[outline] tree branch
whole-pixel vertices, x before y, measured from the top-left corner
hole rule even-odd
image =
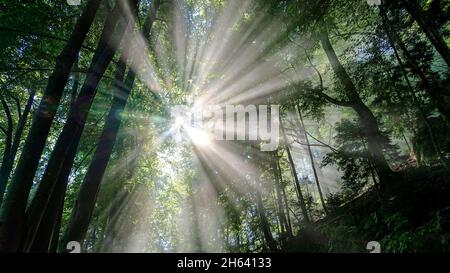
[[[333,98],[330,96],[324,93],[323,79],[321,73],[313,63],[309,56],[305,48],[304,51],[304,52],[307,59],[312,68],[314,69],[319,78],[319,82],[320,90],[319,95],[326,100],[331,103],[337,105],[347,107],[351,105],[349,102],[340,101],[340,100]]]
[[[10,97],[15,101],[16,106],[18,115],[18,119],[20,119],[22,115],[21,108],[20,100],[11,92],[7,89],[5,90]]]
[[[7,121],[8,127],[7,125],[6,135],[8,135],[12,136],[13,127],[13,123],[12,119],[11,112],[7,103],[5,99],[1,93],[0,94],[0,101],[4,109],[4,111],[7,117]]]
[[[51,68],[38,68],[34,67],[30,68],[12,67],[10,68],[0,68],[0,73],[5,73],[11,71],[22,71],[26,73],[34,71],[52,71],[55,69]],[[79,69],[71,70],[71,73],[78,73],[87,74],[88,72],[87,70]],[[114,80],[114,78],[106,75],[103,75],[103,77],[109,79]]]
[[[321,141],[315,137],[305,130],[305,131],[307,134],[308,135],[316,141],[323,145],[327,147],[334,152],[337,153],[338,151],[337,149]]]
[[[49,39],[51,39],[64,42],[68,42],[68,40],[64,38],[62,38],[48,34],[41,33],[32,31],[28,31],[17,29],[12,28],[8,27],[2,27],[4,26],[0,27],[0,31],[12,32],[21,33],[23,34],[37,36]],[[82,48],[90,51],[94,52],[94,49],[90,47],[86,46],[82,46]]]

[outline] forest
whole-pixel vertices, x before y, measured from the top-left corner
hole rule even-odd
[[[450,252],[450,0],[236,0],[0,0],[0,253],[66,253],[75,250],[86,253],[366,253],[372,250],[384,253],[409,253]]]

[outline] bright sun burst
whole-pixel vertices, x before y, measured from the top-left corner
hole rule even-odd
[[[205,132],[199,129],[186,125],[187,126],[183,126],[185,129],[189,137],[195,145],[206,147],[204,146],[209,146],[211,143],[209,135]]]
[[[189,119],[181,115],[175,117],[172,127],[175,134],[180,133],[182,138],[189,138],[192,143],[197,146],[201,146],[203,147],[207,146],[211,144],[211,138],[209,134],[201,129],[191,126]],[[190,114],[190,112],[187,113]]]

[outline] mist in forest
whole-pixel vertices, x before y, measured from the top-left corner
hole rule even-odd
[[[0,252],[64,253],[72,251],[68,245],[78,245],[81,252],[182,252],[258,253],[277,252],[368,252],[368,242],[376,242],[386,253],[448,252],[450,235],[449,170],[450,158],[449,3],[445,0],[377,0],[296,0],[284,1],[262,0],[169,0],[63,1],[44,1],[0,3],[0,153]]]

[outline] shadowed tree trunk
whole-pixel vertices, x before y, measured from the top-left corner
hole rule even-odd
[[[288,235],[291,236],[293,235],[291,221],[289,213],[289,206],[287,197],[285,189],[285,185],[284,185],[282,172],[280,162],[280,157],[279,159],[277,156],[276,161],[277,168],[279,172],[279,176],[280,180],[279,179],[282,197],[283,199],[281,203],[284,201],[284,208],[286,213],[285,216],[287,228]],[[283,204],[280,205],[283,206]]]
[[[2,205],[0,220],[2,224],[0,228],[0,252],[12,252],[16,251],[20,243],[20,237],[23,231],[23,226],[25,219],[25,209],[35,173],[55,114],[68,78],[71,69],[75,61],[90,28],[100,4],[101,0],[90,0],[87,4],[72,33],[66,45],[58,57],[52,74],[49,79],[44,95],[35,114],[16,169],[14,173],[9,191]]]
[[[6,171],[7,171],[10,160],[12,148],[13,142],[12,144],[13,128],[13,121],[10,109],[8,105],[6,100],[0,92],[0,101],[7,118],[7,128],[2,130],[5,135],[5,147],[3,153],[2,160],[2,164],[0,168],[0,205],[3,198],[3,195],[7,185],[8,180],[8,176],[6,176]]]
[[[72,212],[71,218],[64,237],[64,242],[73,241],[82,242],[86,234],[91,216],[93,211],[102,179],[112,152],[121,123],[120,114],[124,109],[128,98],[133,87],[136,76],[136,70],[141,68],[145,57],[138,54],[140,51],[131,46],[131,63],[129,71],[123,86],[116,85],[115,90],[114,98],[94,155],[91,163],[88,169],[78,194],[77,201]],[[142,32],[143,36],[149,39],[151,28],[155,18],[159,5],[159,1],[154,1],[150,10]]]
[[[59,234],[59,228],[62,215],[62,211],[64,203],[64,194],[67,187],[67,183],[58,183],[53,191],[48,204],[44,215],[38,229],[34,235],[31,242],[27,241],[24,247],[23,246],[22,252],[32,252],[45,253],[52,252],[52,243],[56,244],[58,240]],[[53,253],[55,250],[53,248]]]
[[[76,152],[89,112],[91,106],[95,96],[98,85],[109,64],[112,60],[132,16],[137,8],[137,0],[118,1],[118,2],[112,11],[108,14],[99,43],[91,63],[87,76],[73,107],[70,110],[68,119],[58,139],[52,152],[43,176],[35,195],[27,212],[27,243],[31,245],[37,231],[44,215],[47,209],[47,205],[57,184],[62,183],[67,184],[69,174],[75,158]],[[51,215],[57,217],[57,213],[52,212]],[[61,192],[57,194],[64,195],[65,192]]]
[[[258,214],[259,214],[261,230],[262,230],[265,240],[270,251],[273,252],[277,250],[276,242],[275,241],[273,237],[270,229],[270,225],[267,219],[265,210],[264,205],[262,199],[262,188],[260,180],[260,177],[256,177],[257,188],[255,192],[256,198],[256,206]]]
[[[285,232],[289,230],[288,225],[284,209],[281,190],[282,185],[281,184],[281,180],[280,178],[281,174],[281,170],[277,168],[279,167],[278,163],[277,165],[278,159],[277,151],[274,151],[271,159],[272,161],[271,163],[275,178],[274,185],[275,183],[276,198],[278,210],[278,216],[281,226],[283,232]]]
[[[328,212],[323,195],[323,194],[319,180],[313,156],[311,149],[307,132],[303,121],[303,117],[300,109],[298,105],[297,104],[297,109],[302,129],[303,130],[305,139],[309,157],[310,158],[311,166],[313,172],[321,203],[324,210],[325,214],[328,214]]]
[[[319,34],[319,39],[326,54],[333,70],[337,78],[340,82],[345,91],[347,97],[349,101],[343,104],[344,106],[351,107],[358,115],[361,126],[366,138],[368,146],[368,151],[372,159],[372,161],[380,179],[380,183],[382,188],[386,187],[387,182],[397,178],[397,176],[390,168],[383,154],[383,141],[377,120],[369,108],[364,104],[359,95],[354,84],[339,60],[329,39],[328,32],[325,27]]]
[[[306,224],[310,224],[310,220],[307,209],[305,200],[302,193],[294,161],[292,157],[291,153],[283,125],[282,120],[280,117],[280,126],[283,139],[285,148],[287,153],[289,162],[291,166],[291,170],[293,175],[296,188],[299,199],[301,209],[303,217],[304,220]]]
[[[42,212],[41,221],[37,225],[34,215],[29,214],[33,211],[28,210],[26,213],[27,231],[25,239],[21,248],[21,252],[42,252],[44,253],[49,252],[52,240],[56,240],[54,236],[59,237],[59,230],[55,230],[59,224],[58,219],[61,219],[64,200],[67,184],[62,181],[58,181],[50,195],[46,209]],[[65,164],[64,167],[66,172],[70,174],[71,164]],[[59,177],[63,180],[67,180],[69,177]],[[75,149],[75,146],[70,148]]]
[[[20,118],[15,132],[14,137],[10,151],[10,155],[7,161],[3,161],[0,170],[0,205],[3,199],[3,195],[5,191],[7,183],[13,168],[14,163],[20,143],[22,136],[23,130],[24,130],[28,120],[28,116],[32,106],[36,92],[36,89],[33,89],[30,94],[29,98],[22,114]]]

